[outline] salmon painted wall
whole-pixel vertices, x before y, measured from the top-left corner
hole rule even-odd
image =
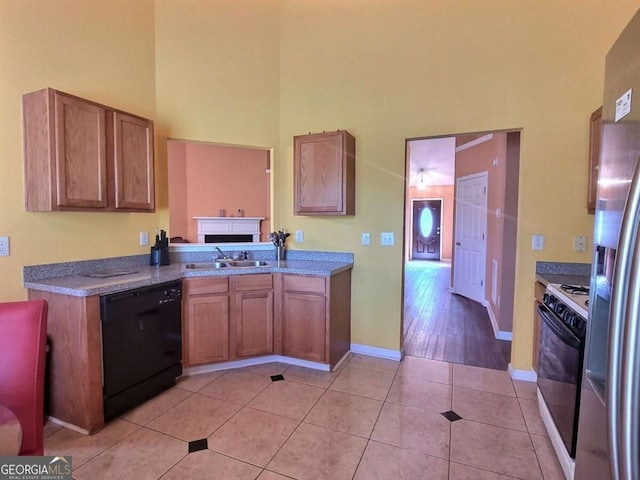
[[[442,211],[441,244],[441,260],[450,260],[452,257],[453,233],[453,221],[454,189],[453,185],[447,185],[437,186],[429,186],[424,190],[420,190],[416,187],[410,187],[408,193],[405,223],[406,227],[405,237],[406,245],[406,254],[407,260],[411,258],[412,234],[411,229],[412,221],[411,200],[416,199],[443,198]]]
[[[188,210],[188,203],[187,162],[187,146],[186,142],[174,141],[168,141],[167,146],[168,195],[169,217],[169,233],[170,237],[175,237],[180,236],[188,240],[189,223]]]
[[[238,216],[238,209],[242,209],[244,217],[263,217],[261,224],[261,241],[268,241],[268,234],[270,230],[269,177],[267,170],[269,159],[269,152],[264,150],[213,145],[202,143],[170,141],[168,163],[171,171],[181,169],[184,181],[179,177],[174,186],[174,178],[170,176],[170,198],[181,197],[186,200],[183,208],[179,200],[175,211],[171,201],[169,210],[170,218],[170,236],[181,236],[193,243],[197,243],[197,222],[192,217],[218,217],[221,209],[225,210],[225,216],[233,217]],[[177,157],[173,157],[173,144],[182,144],[185,149],[184,157],[178,152]]]
[[[499,325],[499,320],[502,316],[499,302],[497,300],[501,293],[503,285],[502,273],[503,254],[505,197],[506,185],[506,136],[506,132],[492,133],[492,139],[456,153],[456,178],[487,171],[488,175],[487,198],[487,233],[485,272],[485,298],[492,317],[501,330],[511,331],[511,322],[507,325]],[[493,299],[493,291],[494,285],[496,290],[496,300]],[[496,270],[494,273],[493,262],[496,261]],[[494,159],[498,163],[494,167]],[[500,210],[500,217],[496,212]]]

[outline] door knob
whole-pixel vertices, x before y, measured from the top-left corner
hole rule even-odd
[[[460,242],[456,242],[456,245],[459,246],[462,244]]]

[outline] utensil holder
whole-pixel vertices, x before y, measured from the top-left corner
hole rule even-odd
[[[275,248],[276,252],[275,253],[277,262],[284,261],[285,259],[285,247],[283,246],[276,246]]]
[[[157,248],[153,247],[151,247],[150,252],[150,266],[160,266],[161,258],[161,250]]]
[[[168,247],[162,247],[158,248],[154,247],[151,247],[150,254],[150,266],[163,266],[170,265],[170,257]]]

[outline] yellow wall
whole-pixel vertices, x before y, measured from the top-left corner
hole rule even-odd
[[[593,219],[585,211],[587,172],[589,115],[601,103],[604,56],[623,27],[640,6],[640,2],[587,0],[582,2],[488,0],[480,1],[400,1],[286,0],[282,2],[280,70],[281,161],[276,171],[281,221],[288,229],[305,229],[305,248],[354,250],[356,262],[353,273],[352,336],[353,342],[393,349],[400,345],[401,325],[402,241],[396,241],[396,247],[360,247],[360,232],[370,231],[376,244],[380,231],[403,232],[403,212],[405,139],[468,132],[522,128],[517,267],[512,359],[515,369],[531,368],[533,280],[536,260],[590,262],[590,253],[572,253],[572,235],[590,233]],[[292,138],[295,134],[345,128],[357,138],[357,216],[349,218],[308,218],[292,216],[291,184]],[[546,235],[546,251],[530,251],[531,236],[534,232]]]
[[[158,223],[158,214],[88,213],[36,213],[24,211],[21,98],[24,93],[50,87],[144,116],[155,119],[154,15],[154,0],[52,0],[0,0],[0,146],[0,236],[10,236],[10,257],[0,257],[0,275],[2,282],[0,301],[26,299],[26,292],[22,286],[22,266],[29,265],[143,253],[148,251],[148,247],[139,247],[139,231],[152,231]]]
[[[535,260],[589,262],[590,254],[572,253],[572,235],[590,233],[593,219],[585,213],[588,118],[601,101],[604,55],[640,4],[640,0],[585,0],[580,2],[491,0],[448,1],[444,0],[99,0],[0,0],[0,105],[4,106],[0,121],[0,235],[12,236],[12,256],[0,259],[4,287],[0,300],[24,298],[20,274],[23,265],[146,252],[137,245],[138,231],[167,226],[166,137],[274,148],[274,227],[305,230],[305,243],[294,248],[354,251],[357,259],[353,274],[352,333],[355,342],[396,350],[401,344],[401,293],[405,139],[467,132],[522,128],[517,268],[513,358],[515,368],[530,368],[532,329],[531,299]],[[156,119],[158,214],[36,214],[23,212],[20,95],[47,85]],[[357,140],[357,215],[345,218],[313,218],[292,216],[292,135],[348,128]],[[546,235],[546,251],[532,253],[529,240],[534,232]],[[379,247],[379,231],[395,231],[396,247]],[[372,247],[360,247],[360,233],[372,232]]]

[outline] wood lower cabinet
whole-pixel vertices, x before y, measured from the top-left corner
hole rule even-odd
[[[190,366],[227,360],[230,358],[229,337],[230,322],[229,293],[229,277],[203,277],[183,280],[183,362],[184,366]]]
[[[333,368],[350,349],[350,305],[351,271],[348,270],[329,277],[309,276],[285,274],[282,279],[282,342],[284,355],[328,364]]]
[[[337,131],[297,136],[294,137],[294,215],[355,215],[355,138],[346,131]]]
[[[258,355],[270,354],[274,352],[274,303],[273,274],[257,274],[192,278],[183,280],[183,365],[190,366],[211,363]]]
[[[326,338],[327,332],[326,323],[326,299],[324,295],[318,295],[288,292],[283,293],[283,351],[284,355],[320,362],[326,362]]]
[[[328,277],[274,273],[188,278],[183,281],[183,363],[185,367],[263,355],[281,355],[327,364],[333,368],[350,350],[351,270],[346,270]]]
[[[235,309],[236,351],[237,357],[243,357],[268,354],[272,354],[274,350],[273,334],[274,330],[274,305],[273,276],[269,274],[260,274],[256,275],[244,275],[235,277],[236,304]]]
[[[49,415],[59,420],[75,426],[87,433],[92,433],[101,429],[104,424],[101,336],[100,297],[96,295],[87,297],[77,297],[35,290],[28,290],[29,300],[44,299],[48,302],[47,335],[50,348],[47,360],[47,366],[49,373],[48,385]]]
[[[23,95],[24,160],[25,176],[25,207],[27,211],[155,211],[154,189],[153,121],[52,89],[45,89]]]

